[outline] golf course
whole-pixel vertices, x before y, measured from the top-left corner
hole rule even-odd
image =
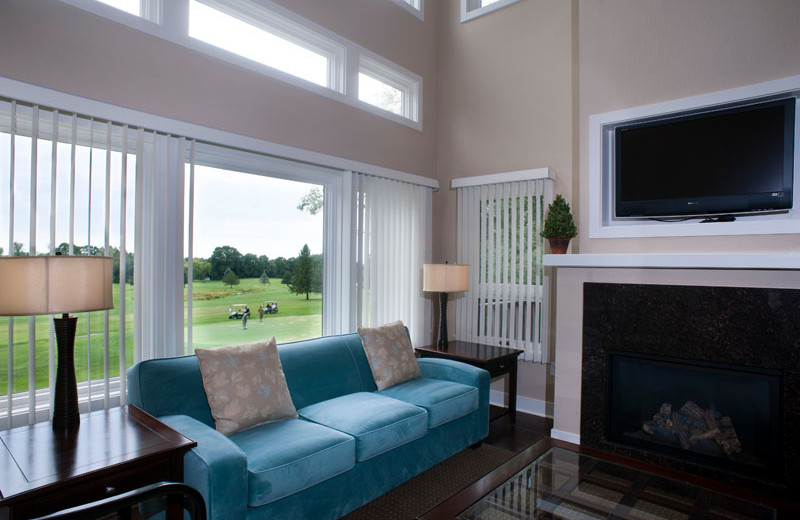
[[[312,293],[307,300],[305,294],[296,295],[278,278],[272,278],[268,284],[262,284],[258,278],[243,278],[238,285],[229,286],[220,281],[195,281],[193,287],[193,320],[192,339],[193,347],[216,347],[266,339],[275,336],[279,344],[320,336],[322,319],[322,294]],[[75,367],[77,381],[86,381],[90,372],[92,380],[104,378],[104,312],[76,314],[79,318],[75,343]],[[13,321],[13,393],[27,391],[28,381],[29,317],[15,317]],[[49,316],[36,316],[35,321],[35,372],[36,388],[48,387],[49,331],[51,321]],[[119,284],[113,284],[115,309],[109,311],[108,341],[109,345],[109,377],[119,376],[119,348],[120,344],[119,309]],[[0,395],[8,394],[9,334],[9,318],[0,318]],[[134,289],[132,285],[125,285],[126,316],[125,342],[127,366],[133,364],[134,330]],[[241,320],[228,318],[230,307],[240,304],[248,305],[251,312],[245,331]],[[278,305],[278,314],[264,314],[263,321],[259,321],[258,306],[274,300]]]

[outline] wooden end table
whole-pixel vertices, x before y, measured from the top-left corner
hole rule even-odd
[[[161,481],[183,482],[183,454],[197,444],[133,405],[82,414],[78,430],[66,432],[53,431],[50,421],[0,432],[0,520],[15,520],[41,516],[118,494]]]
[[[480,344],[457,340],[453,340],[445,347],[440,347],[436,345],[422,346],[415,349],[421,357],[428,357],[448,359],[459,361],[487,370],[492,378],[508,374],[509,379],[509,386],[508,409],[503,413],[493,416],[492,420],[508,413],[513,425],[516,418],[517,358],[523,351],[505,347]]]

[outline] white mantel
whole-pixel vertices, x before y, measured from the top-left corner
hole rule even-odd
[[[651,269],[718,269],[771,270],[800,270],[800,253],[786,253],[708,254],[664,254],[642,253],[627,253],[625,254],[567,254],[563,255],[545,254],[542,261],[545,266],[564,268],[618,268]]]

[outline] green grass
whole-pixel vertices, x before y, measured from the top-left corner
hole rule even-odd
[[[240,284],[230,288],[217,281],[195,282],[193,309],[193,347],[215,347],[275,337],[281,343],[321,336],[322,299],[320,294],[312,294],[308,301],[304,295],[294,295],[277,279],[272,279],[270,284],[261,285],[258,279],[242,279]],[[85,313],[79,314],[75,345],[76,376],[79,382],[87,380],[90,365],[92,379],[102,379],[104,372],[104,314],[96,311],[89,316]],[[29,334],[28,317],[13,318],[13,351],[14,355],[13,392],[22,392],[28,389],[28,364]],[[35,376],[36,388],[48,387],[49,334],[50,316],[36,316],[35,321]],[[109,311],[109,377],[119,376],[119,286],[114,284],[115,309]],[[126,285],[126,320],[125,342],[127,367],[133,364],[134,298],[134,286]],[[6,395],[8,387],[8,319],[4,317],[0,319],[0,395]],[[233,304],[248,304],[252,313],[246,330],[242,330],[241,320],[228,320],[228,308]],[[265,315],[261,323],[258,319],[257,307],[270,299],[278,302],[279,314]],[[89,325],[92,332],[91,338],[87,334]]]
[[[193,346],[198,347],[214,347],[264,339],[268,339],[274,335],[279,343],[287,342],[321,336],[322,295],[312,293],[309,300],[305,300],[305,295],[296,295],[290,292],[287,286],[280,283],[280,279],[272,279],[270,284],[262,285],[255,279],[242,279],[240,284],[230,288],[219,281],[195,282],[194,286],[193,331]],[[247,330],[243,330],[241,320],[228,320],[228,308],[235,304],[246,304],[250,307],[251,315],[247,325]],[[264,315],[263,321],[259,322],[257,309],[267,301],[278,301],[278,314]]]

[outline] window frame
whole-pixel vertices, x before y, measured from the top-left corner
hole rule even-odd
[[[294,79],[340,93],[345,93],[345,78],[346,45],[342,42],[337,40],[279,13],[246,0],[193,0],[199,3],[226,14],[266,32],[324,57],[328,60],[327,73],[327,86],[323,87],[293,74],[259,62],[254,62],[260,66],[267,67],[282,74],[290,76]],[[255,61],[189,35],[191,40],[210,46],[251,62]]]
[[[498,0],[488,5],[476,7],[471,6],[476,0],[461,0],[461,23],[464,23],[479,17],[485,15],[513,4],[521,0]]]
[[[390,0],[405,10],[416,17],[421,21],[424,21],[424,0]]]
[[[309,20],[270,0],[223,0],[201,0],[197,1],[232,15],[230,9],[238,10],[240,14],[236,17],[249,23],[254,23],[243,18],[241,13],[256,12],[257,28],[261,22],[280,31],[270,33],[316,52],[329,53],[328,82],[331,87],[326,87],[189,36],[189,0],[140,0],[158,4],[158,22],[136,16],[96,0],[58,0],[153,36],[323,96],[407,126],[422,132],[422,77]],[[361,101],[358,97],[358,75],[361,56],[367,56],[375,62],[382,64],[387,71],[417,82],[416,88],[412,92],[414,100],[409,106],[413,108],[411,118],[400,116]],[[392,0],[412,12],[417,11],[404,0]],[[421,8],[424,0],[419,0]],[[275,24],[276,19],[282,23]]]
[[[422,113],[422,101],[420,93],[422,89],[423,78],[372,53],[362,52],[359,57],[358,74],[364,74],[378,81],[398,89],[401,93],[401,115],[368,103],[360,99],[357,85],[355,90],[357,99],[363,109],[401,122],[410,121],[415,128],[422,130],[420,113]]]
[[[98,0],[60,0],[62,2],[117,22],[125,24],[137,29],[142,30],[149,25],[159,25],[163,22],[164,0],[139,0],[142,14],[138,16]]]

